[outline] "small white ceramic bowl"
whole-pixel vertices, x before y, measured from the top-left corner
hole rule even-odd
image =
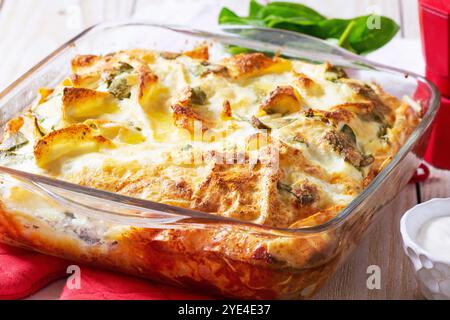
[[[403,244],[405,252],[412,262],[421,291],[427,299],[450,299],[450,260],[440,259],[428,252],[417,243],[416,239],[422,226],[431,219],[441,217],[450,217],[450,198],[436,198],[413,207],[404,214],[400,222],[400,229],[403,240]]]

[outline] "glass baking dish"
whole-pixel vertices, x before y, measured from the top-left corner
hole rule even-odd
[[[260,28],[230,26],[216,32],[192,30],[186,27],[163,26],[137,21],[105,23],[89,28],[48,56],[0,94],[0,126],[25,110],[37,99],[37,88],[54,86],[70,73],[70,59],[77,54],[105,54],[113,51],[137,48],[147,48],[166,51],[180,51],[192,48],[197,42],[208,41],[218,47],[225,45],[236,45],[266,52],[278,52],[288,57],[321,62],[327,61],[345,67],[350,76],[367,81],[376,81],[390,93],[398,97],[408,96],[417,101],[424,118],[393,159],[359,196],[335,217],[317,225],[295,229],[273,228],[139,199],[81,186],[0,166],[0,241],[76,261],[186,287],[195,287],[228,297],[239,298],[274,299],[306,298],[312,296],[333,273],[337,266],[358,242],[376,216],[377,212],[393,198],[409,180],[422,160],[431,126],[439,104],[439,94],[433,85],[420,76],[371,62],[308,36]],[[281,249],[289,254],[274,257],[271,253]]]

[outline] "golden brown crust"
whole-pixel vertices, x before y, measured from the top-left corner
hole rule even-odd
[[[137,90],[139,104],[145,109],[149,109],[149,104],[150,106],[153,100],[157,100],[155,96],[158,94],[158,76],[151,72],[149,68],[145,66],[139,68],[138,73],[138,92]]]
[[[79,68],[89,67],[93,65],[98,61],[100,60],[100,57],[95,55],[78,55],[74,57],[71,62],[72,68],[75,70]]]
[[[193,202],[192,207],[200,211],[216,213],[220,212],[229,217],[265,224],[265,220],[275,221],[273,215],[277,214],[280,205],[277,201],[277,190],[276,186],[277,178],[277,173],[269,167],[259,164],[253,167],[248,164],[238,164],[234,165],[226,164],[215,164],[210,173],[200,184],[193,195]],[[239,208],[239,210],[232,210],[235,208]]]
[[[49,96],[54,92],[54,89],[48,88],[40,88],[39,90],[40,100],[39,98],[39,103],[41,103],[45,101],[48,97]]]
[[[68,121],[75,120],[82,120],[112,111],[116,108],[116,103],[113,96],[107,92],[102,92],[85,88],[66,87],[63,89],[62,102],[62,109],[63,119]]]
[[[83,75],[77,74],[73,74],[69,77],[70,83],[71,85],[75,87],[81,87],[79,88],[86,87],[95,86],[95,85],[100,79],[100,75],[98,74],[81,74]]]
[[[192,50],[183,52],[183,54],[194,59],[205,60],[209,60],[209,50],[208,46],[199,46]]]
[[[175,126],[179,128],[188,130],[192,135],[197,125],[200,132],[208,129],[206,125],[205,119],[189,105],[185,105],[181,103],[178,103],[172,106],[173,114],[173,121]]]
[[[36,162],[40,167],[44,167],[48,164],[60,158],[66,154],[75,152],[78,150],[82,150],[84,152],[94,151],[101,147],[113,148],[113,144],[107,139],[100,135],[94,135],[91,129],[87,126],[83,124],[73,124],[73,125],[57,130],[55,130],[46,135],[38,141],[34,147],[34,155]]]
[[[259,75],[270,72],[282,72],[290,69],[290,65],[289,61],[278,57],[271,58],[267,56],[262,53],[250,53],[248,54],[244,53],[236,55],[231,58],[225,60],[224,63],[228,67],[230,74],[233,78],[239,79],[243,79]]]
[[[149,88],[158,82],[158,77],[154,74],[147,68],[144,67],[139,70],[138,91],[138,96],[140,100],[143,100],[146,91],[150,90]]]
[[[300,111],[301,107],[301,97],[292,86],[286,85],[288,86],[277,86],[275,90],[271,91],[269,96],[267,100],[261,105],[261,109],[268,113],[268,114],[277,113],[285,114]]]
[[[228,119],[232,117],[232,111],[230,103],[228,100],[225,100],[222,105],[222,109],[221,114],[222,119]]]
[[[107,93],[84,88],[76,88],[66,87],[63,91],[63,96],[62,100],[63,104],[67,106],[75,104],[79,104],[83,103],[88,100],[93,99],[98,99],[111,98],[110,94]]]
[[[8,122],[6,125],[5,130],[8,134],[12,134],[18,132],[22,127],[24,123],[24,121],[23,117],[20,116],[9,121]]]
[[[296,73],[297,78],[297,82],[296,83],[300,88],[302,93],[304,92],[309,95],[315,96],[319,96],[323,94],[324,92],[321,86],[316,82],[312,79],[307,76],[303,73]]]

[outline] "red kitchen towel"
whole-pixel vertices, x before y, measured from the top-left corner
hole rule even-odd
[[[154,283],[130,276],[122,275],[119,276],[111,272],[101,271],[83,266],[80,271],[80,276],[79,289],[66,285],[60,299],[69,300],[164,300],[187,300],[210,299],[206,296],[194,293],[190,293],[185,290],[174,287]]]
[[[51,282],[55,280],[66,276],[66,270],[68,262],[54,257],[46,256],[42,254],[22,249],[0,244],[0,299],[17,299],[26,297],[34,293]]]
[[[79,286],[65,286],[60,298],[70,300],[124,300],[128,299],[149,300],[182,300],[210,299],[209,297],[168,286],[125,275],[117,275],[111,272],[102,271],[82,266],[79,273]],[[67,277],[67,269],[72,263],[61,259],[6,245],[0,243],[0,299],[17,299],[24,298],[38,291],[56,279]]]

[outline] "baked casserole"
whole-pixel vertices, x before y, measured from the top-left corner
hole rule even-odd
[[[72,74],[54,88],[40,88],[40,99],[26,113],[6,123],[0,147],[0,165],[112,192],[270,227],[295,228],[319,225],[333,218],[359,194],[390,161],[420,121],[421,113],[410,99],[401,100],[387,93],[375,83],[366,83],[349,77],[343,70],[328,63],[316,64],[253,52],[241,54],[210,62],[207,44],[191,50],[179,53],[137,49],[102,55],[79,55],[72,59]],[[172,283],[204,287],[229,297],[252,298],[294,298],[311,296],[335,267],[335,263],[323,264],[322,259],[335,249],[333,234],[321,233],[299,238],[262,235],[250,232],[232,232],[233,226],[212,228],[154,229],[114,224],[55,208],[49,201],[13,183],[3,182],[0,186],[0,241],[32,247],[47,253]],[[301,270],[296,273],[284,273],[279,270]]]

